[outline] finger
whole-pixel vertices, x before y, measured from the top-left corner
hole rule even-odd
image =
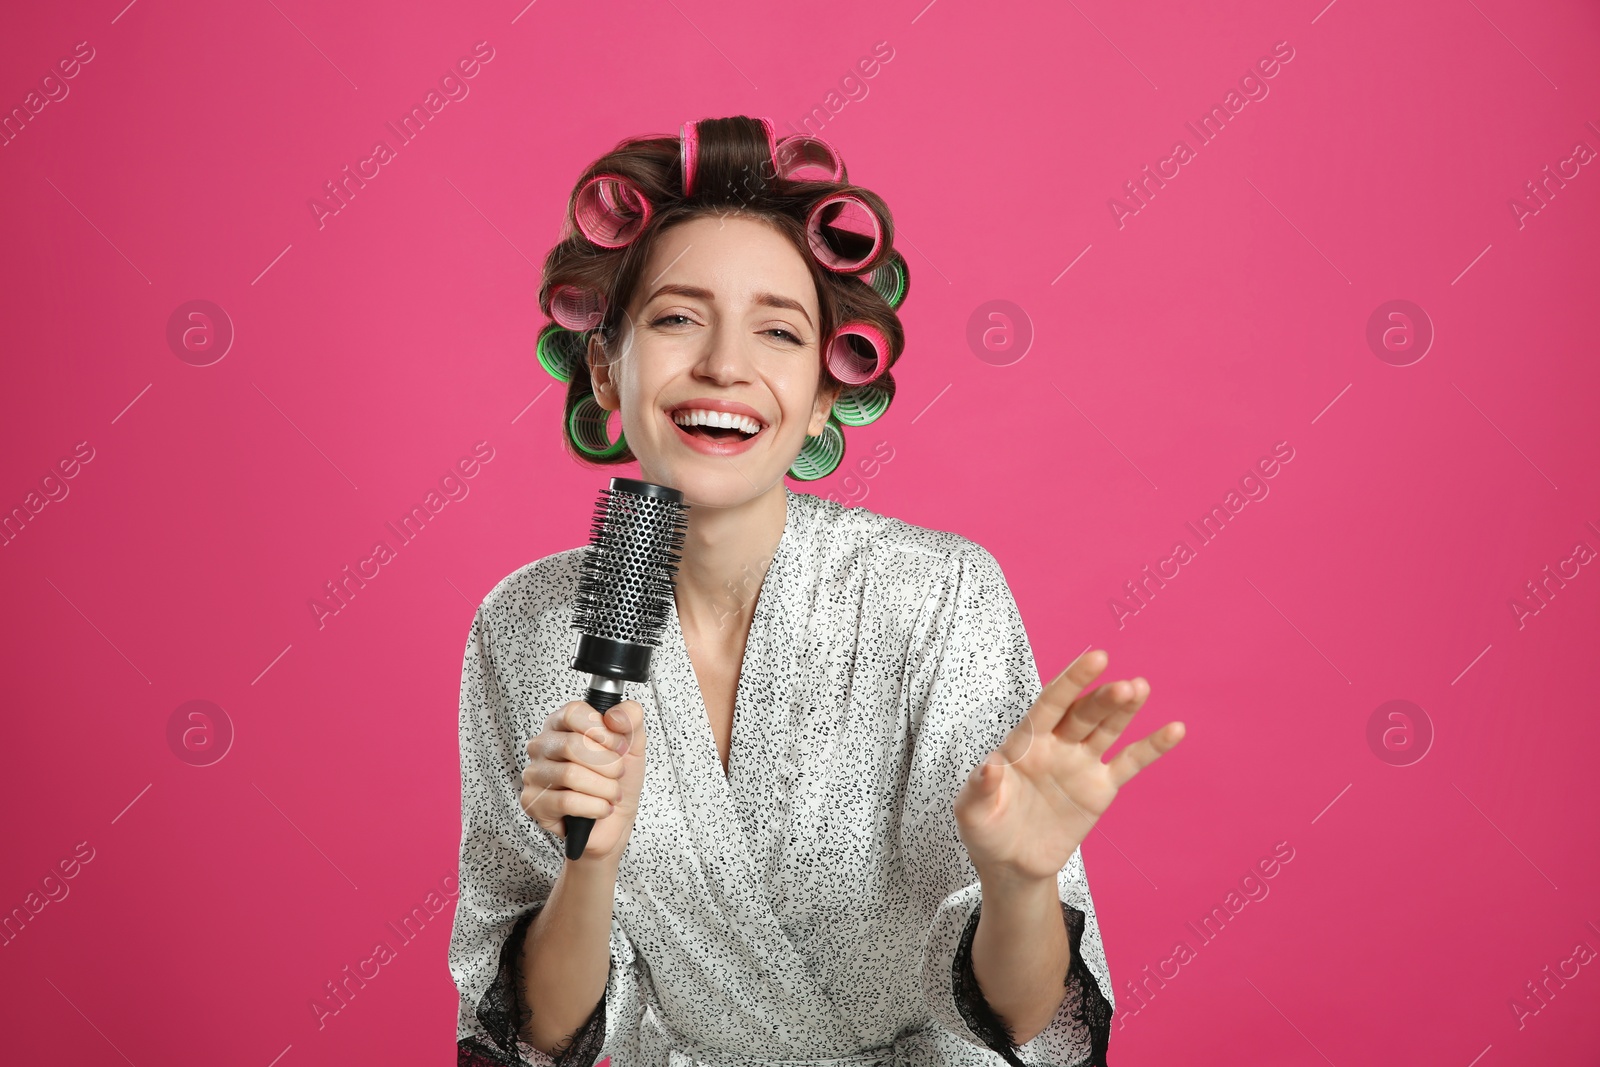
[[[1053,730],[1054,734],[1063,740],[1075,742],[1083,740],[1107,716],[1128,698],[1129,692],[1126,682],[1111,682],[1096,687],[1072,702]]]
[[[560,735],[541,732],[530,744],[530,750],[533,754],[533,759],[523,767],[520,777],[521,790],[518,799],[523,812],[530,818],[538,821],[535,811],[535,806],[539,800],[550,788],[542,779],[540,769],[548,759],[544,754]]]
[[[1085,747],[1099,759],[1122,734],[1133,717],[1143,708],[1149,697],[1151,689],[1148,681],[1141,676],[1133,679],[1127,683],[1132,689],[1131,699],[1112,707],[1111,711],[1090,732],[1083,740]]]
[[[613,779],[619,778],[624,772],[623,750],[629,742],[624,735],[607,731],[600,727],[594,727],[584,733],[561,732],[553,735],[554,741],[546,751],[546,758],[552,762],[569,762],[592,769]]]
[[[625,730],[611,729],[611,725],[620,725],[623,720],[615,719],[609,714],[603,714],[584,702],[577,702],[561,708],[549,736],[564,740],[573,735],[591,737],[603,747],[619,753],[627,751]],[[563,758],[568,750],[564,747],[546,748],[556,758]]]
[[[627,752],[632,746],[628,726],[613,717],[614,709],[605,713],[595,713],[595,719],[585,719],[580,730],[560,732],[556,736],[569,737],[575,735],[591,738],[598,742],[602,747],[618,752]]]
[[[990,795],[997,790],[1003,775],[1003,768],[1006,761],[1000,754],[992,753],[974,768],[969,777],[971,781],[976,795],[981,797]]]
[[[573,701],[561,706],[555,713],[554,729],[581,732],[591,727],[603,724],[602,714],[585,701]]]
[[[548,826],[549,815],[540,813],[544,811],[539,802],[550,790],[545,786],[532,780],[531,767],[525,769],[522,778],[522,786],[518,799],[519,807],[528,818],[543,826]]]
[[[565,711],[564,707],[550,712],[543,721],[540,732],[531,737],[525,746],[525,750],[531,759],[538,756],[540,749],[548,737],[557,730],[563,728],[559,726]]]
[[[609,801],[616,801],[621,795],[620,776],[612,776],[606,766],[591,766],[582,762],[568,761],[549,761],[530,766],[531,773],[525,776],[525,785],[537,787],[541,786],[551,789],[567,789],[596,796]]]
[[[561,824],[564,817],[573,816],[598,820],[607,817],[616,809],[612,802],[580,792],[561,789],[551,789],[542,794],[538,802],[524,805],[524,809],[535,822],[554,831]]]
[[[610,730],[626,739],[627,745],[623,751],[634,754],[643,755],[646,747],[646,732],[643,708],[636,700],[624,700],[608,710],[604,717],[604,725]]]
[[[1104,650],[1094,649],[1080,656],[1054,679],[1045,686],[1025,717],[1034,731],[1043,733],[1053,730],[1086,686],[1104,671],[1108,661],[1108,655]]]
[[[644,723],[643,710],[637,701],[627,700],[618,703],[603,714],[584,701],[575,701],[563,706],[557,713],[556,729],[584,733],[596,727],[601,727],[629,738],[629,751],[643,751]]]
[[[1171,722],[1144,738],[1125,747],[1108,765],[1113,784],[1119,788],[1143,769],[1177,745],[1187,733],[1183,722]]]
[[[1093,694],[1078,701],[1056,729],[1056,735],[1069,742],[1082,742],[1097,758],[1106,752],[1147,700],[1150,690],[1147,682],[1142,677],[1131,680],[1121,680],[1099,688]]]

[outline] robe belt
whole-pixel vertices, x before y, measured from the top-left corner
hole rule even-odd
[[[891,1045],[886,1049],[846,1057],[822,1059],[792,1060],[757,1059],[737,1054],[704,1050],[687,1051],[676,1048],[669,1050],[668,1059],[669,1067],[892,1067],[895,1061],[894,1049]],[[716,1058],[704,1058],[709,1054]]]
[[[830,1058],[784,1059],[769,1059],[742,1053],[729,1052],[696,1045],[679,1035],[672,1033],[652,1008],[644,1016],[644,1029],[667,1044],[667,1067],[893,1067],[896,1062],[896,1050],[893,1044],[854,1055]],[[644,1043],[648,1047],[656,1042],[646,1039]]]

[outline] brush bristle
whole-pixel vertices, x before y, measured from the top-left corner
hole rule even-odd
[[[580,573],[573,627],[589,635],[654,647],[665,625],[687,528],[686,504],[609,488],[602,491],[593,516],[590,542],[584,554]]]

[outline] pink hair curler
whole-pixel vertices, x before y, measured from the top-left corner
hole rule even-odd
[[[695,176],[698,148],[697,120],[683,123],[680,130],[680,152],[683,192],[686,197],[693,194],[693,180]]]
[[[842,158],[830,144],[821,138],[810,134],[792,134],[778,142],[774,150],[774,160],[778,176],[791,181],[816,181],[839,182],[844,180],[845,170]]]
[[[807,223],[809,245],[814,255],[823,266],[835,272],[851,272],[860,270],[876,258],[883,244],[883,224],[874,210],[860,196],[845,193],[823,199],[810,212]],[[864,247],[870,239],[870,246],[862,253],[854,255],[844,249]],[[832,231],[831,240],[826,231]]]
[[[687,197],[695,194],[695,183],[698,160],[698,123],[700,119],[682,124],[680,131],[680,156],[682,171],[683,195]],[[763,126],[767,139],[771,164],[775,169],[778,149],[778,141],[774,119],[762,117],[756,120]]]
[[[875,380],[887,369],[890,347],[884,334],[874,326],[865,322],[850,322],[839,327],[830,341],[827,351],[827,366],[832,375],[845,385],[861,385]]]
[[[637,237],[652,215],[651,203],[630,179],[615,174],[599,174],[588,180],[579,191],[575,200],[574,213],[577,227],[590,242],[603,248],[613,249],[624,247]]]
[[[550,295],[551,317],[560,325],[568,329],[581,332],[595,328],[601,323],[605,307],[605,301],[603,295],[589,288],[570,285],[557,285]]]

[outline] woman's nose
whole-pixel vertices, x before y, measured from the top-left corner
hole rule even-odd
[[[749,355],[744,346],[744,339],[735,331],[718,327],[709,333],[698,369],[704,376],[720,383],[727,383],[748,380],[751,372]]]

